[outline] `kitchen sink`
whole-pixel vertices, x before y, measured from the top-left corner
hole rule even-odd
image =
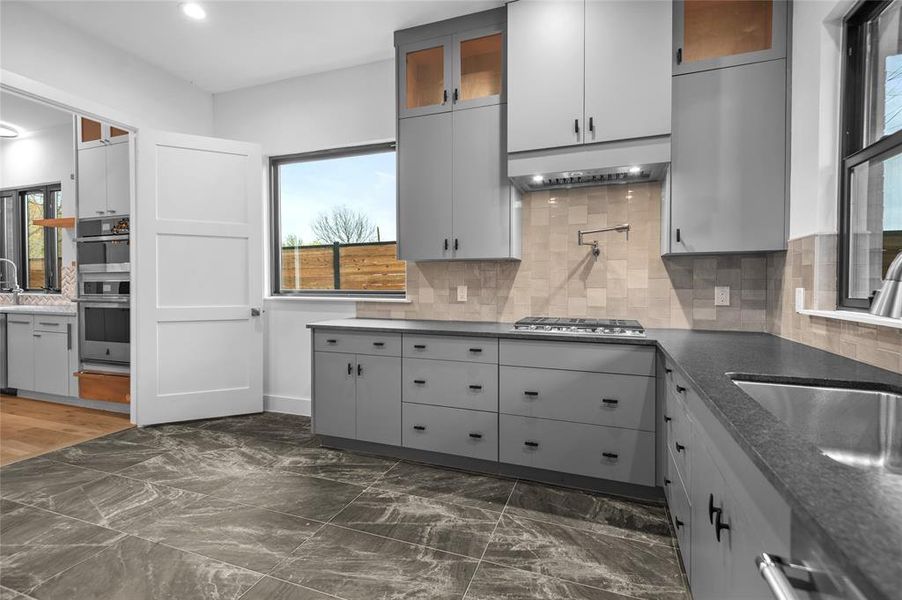
[[[812,443],[831,459],[858,468],[902,474],[902,395],[882,391],[750,381],[734,378],[734,383],[775,416]]]

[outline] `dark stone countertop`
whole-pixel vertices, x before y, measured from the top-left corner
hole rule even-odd
[[[823,455],[814,445],[801,438],[732,382],[729,374],[739,374],[760,381],[824,384],[836,387],[852,386],[902,393],[902,375],[764,333],[651,329],[645,339],[602,338],[514,332],[510,323],[376,319],[343,319],[309,324],[312,329],[356,329],[369,331],[555,340],[575,342],[655,345],[669,357],[728,431],[788,503],[795,517],[868,598],[896,599],[902,586],[902,475],[885,475],[841,464]]]

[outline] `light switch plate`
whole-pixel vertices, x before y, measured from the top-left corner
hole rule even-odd
[[[715,297],[714,306],[730,306],[730,286],[717,286],[714,288],[715,293]]]
[[[457,302],[467,302],[467,295],[468,289],[466,285],[457,285]]]

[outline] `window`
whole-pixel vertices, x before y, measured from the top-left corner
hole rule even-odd
[[[867,309],[890,263],[902,249],[902,0],[863,2],[846,21],[846,60],[843,88],[843,124],[840,216],[841,222],[839,305],[846,308]]]
[[[271,158],[273,235],[272,276],[274,294],[362,296],[404,296],[406,280],[405,262],[397,260],[396,173],[394,144],[375,145]]]
[[[42,226],[41,220],[55,218],[62,214],[62,200],[61,185],[57,184],[0,191],[0,257],[10,259],[16,264],[19,286],[28,291],[45,291],[58,292],[60,288],[60,274],[62,267],[62,229]],[[2,290],[9,290],[12,286],[12,279],[9,267],[5,266],[1,269]]]

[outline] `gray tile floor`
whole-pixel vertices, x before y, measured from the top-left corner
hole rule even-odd
[[[122,432],[0,468],[0,600],[163,599],[321,600],[424,599],[689,599],[665,508],[541,485],[320,448],[306,418],[263,414]]]

